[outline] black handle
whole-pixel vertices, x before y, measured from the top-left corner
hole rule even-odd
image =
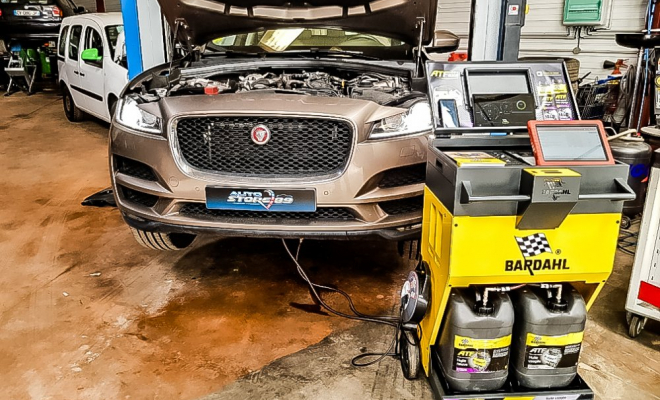
[[[461,184],[461,204],[466,204],[478,202],[485,202],[490,201],[495,202],[514,201],[518,202],[525,201],[530,201],[531,197],[527,195],[499,195],[479,196],[475,196],[472,191],[471,182],[469,181],[462,181]]]
[[[628,185],[626,181],[621,178],[615,178],[615,183],[618,188],[623,190],[623,192],[609,193],[585,194],[580,194],[578,198],[580,200],[601,200],[622,201],[626,201],[635,200],[637,196],[634,190]]]

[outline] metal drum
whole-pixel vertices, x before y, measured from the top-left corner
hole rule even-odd
[[[635,192],[637,196],[635,200],[624,202],[623,214],[632,217],[642,212],[648,183],[649,168],[651,164],[652,152],[652,146],[642,141],[638,141],[622,140],[621,139],[610,142],[611,148],[614,158],[619,161],[630,165],[628,183]]]

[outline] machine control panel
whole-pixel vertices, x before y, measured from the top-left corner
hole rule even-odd
[[[577,109],[563,61],[553,62],[428,62],[426,65],[429,89],[433,107],[434,124],[436,135],[442,136],[444,131],[448,133],[503,131],[510,133],[522,133],[527,131],[527,122],[531,120],[548,121],[567,121],[578,119]]]

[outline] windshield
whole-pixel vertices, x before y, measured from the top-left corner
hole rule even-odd
[[[215,51],[231,50],[245,52],[271,53],[317,49],[324,49],[365,54],[377,56],[384,53],[405,55],[410,47],[405,43],[399,40],[371,34],[346,31],[338,29],[287,28],[239,34],[216,39],[209,43],[208,48]]]
[[[115,50],[119,34],[123,32],[123,25],[113,25],[111,26],[107,26],[105,29],[110,47],[111,56],[113,60],[115,56]]]

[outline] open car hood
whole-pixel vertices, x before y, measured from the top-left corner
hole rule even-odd
[[[217,38],[233,34],[280,28],[336,28],[364,33],[369,33],[399,39],[411,45],[417,45],[420,39],[419,17],[424,19],[423,45],[431,41],[435,27],[437,0],[262,0],[158,0],[163,12],[171,26],[175,27],[175,21],[180,20],[179,39],[192,45],[200,45]]]

